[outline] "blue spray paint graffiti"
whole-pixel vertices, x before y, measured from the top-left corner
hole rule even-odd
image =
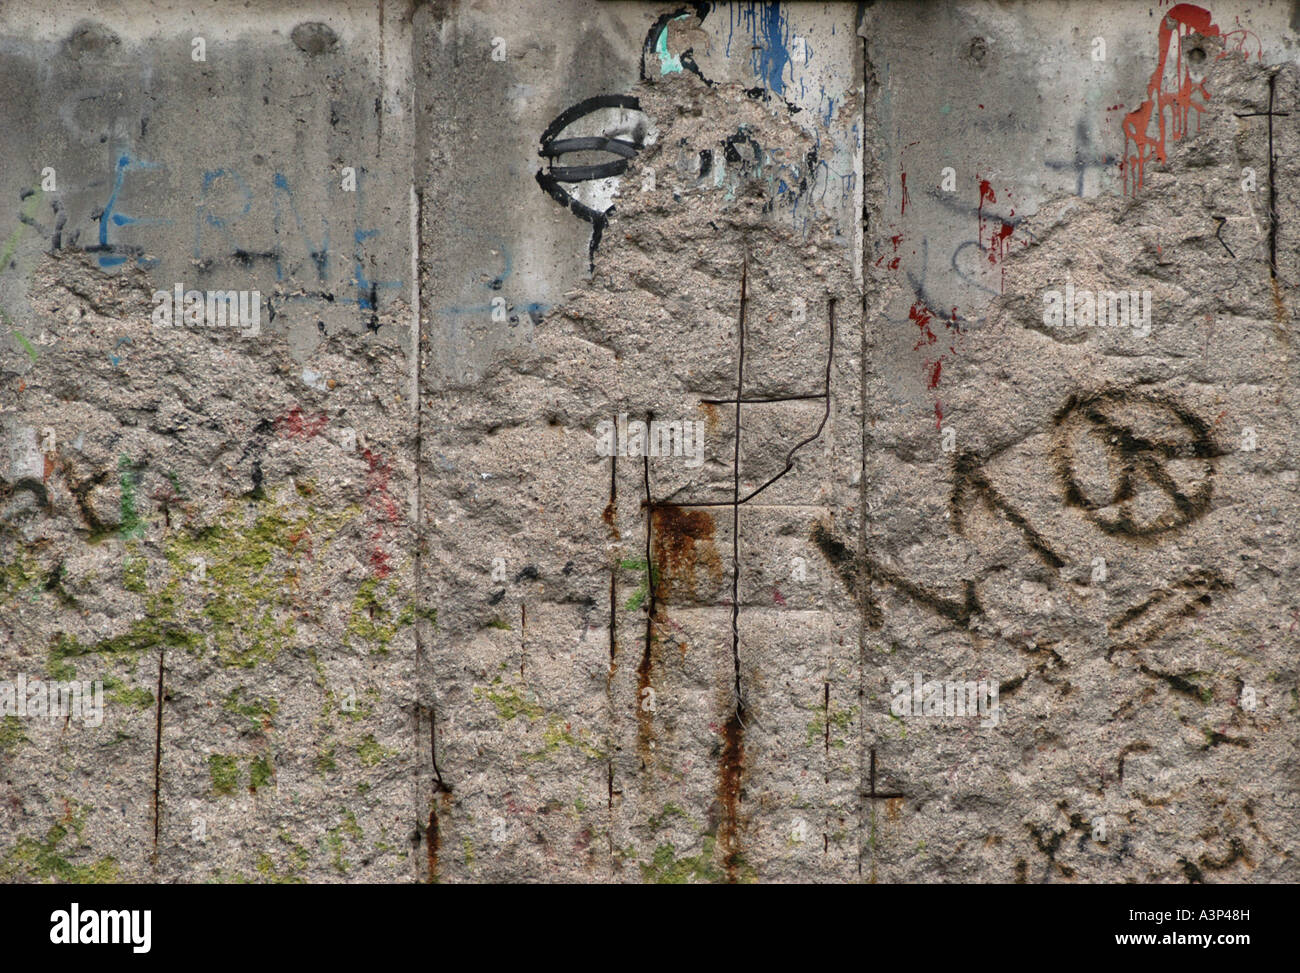
[[[117,267],[125,263],[131,257],[135,257],[140,267],[151,267],[157,263],[156,259],[144,257],[142,247],[109,242],[109,225],[120,227],[136,224],[146,225],[168,224],[169,220],[137,218],[115,211],[128,169],[138,169],[151,170],[161,168],[158,164],[140,160],[133,160],[124,152],[118,158],[115,166],[113,189],[99,217],[98,245],[86,248],[90,252],[99,253],[98,262],[101,268]]]

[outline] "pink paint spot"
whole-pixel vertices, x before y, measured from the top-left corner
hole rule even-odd
[[[786,605],[786,601],[777,588],[773,587],[772,591],[774,603],[784,606]]]

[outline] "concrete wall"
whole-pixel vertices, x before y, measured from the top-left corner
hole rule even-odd
[[[4,6],[0,30],[1,151],[0,396],[0,707],[8,680],[100,680],[104,719],[10,713],[0,723],[0,876],[11,881],[1294,881],[1296,561],[1293,172],[1296,16],[1289,5],[655,3],[519,3]],[[158,317],[175,286],[184,291],[257,291],[261,315],[241,328]],[[653,421],[692,433],[684,455],[641,455],[634,424]],[[1079,325],[1096,293],[1136,294],[1122,326]],[[975,714],[942,711],[943,682],[980,697]]]

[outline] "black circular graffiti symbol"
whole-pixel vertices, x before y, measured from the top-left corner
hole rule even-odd
[[[1142,540],[1176,529],[1204,515],[1209,510],[1216,457],[1221,454],[1207,423],[1180,404],[1149,392],[1107,390],[1084,396],[1071,396],[1054,418],[1056,468],[1064,487],[1066,504],[1081,508],[1105,533]]]

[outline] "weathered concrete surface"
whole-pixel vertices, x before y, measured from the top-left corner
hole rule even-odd
[[[862,557],[872,583],[867,725],[886,787],[904,795],[875,816],[863,866],[878,881],[1276,881],[1296,876],[1295,621],[1296,515],[1294,319],[1295,287],[1293,124],[1268,124],[1269,102],[1280,112],[1297,102],[1292,60],[1295,40],[1282,4],[1256,11],[1215,3],[1198,34],[1183,21],[1203,16],[1192,8],[1139,10],[935,5],[917,21],[899,5],[876,5],[862,23],[871,88],[866,144],[874,146],[869,271],[867,495]],[[985,730],[972,720],[893,717],[888,704],[892,684],[922,679],[991,680],[1000,685],[1000,725]],[[1150,291],[1151,327],[1049,327],[1043,293],[1069,285],[1080,291]],[[1162,107],[1125,139],[1123,125],[1147,98]],[[1270,185],[1277,195],[1276,244],[1270,247]],[[1029,78],[1034,98],[1006,83]],[[933,64],[945,64],[946,83],[934,84]]]
[[[1279,881],[1296,879],[1296,628],[1295,127],[1283,113],[1300,104],[1291,5],[1130,8],[1076,4],[529,3],[102,5],[4,6],[0,19],[0,193],[11,214],[0,228],[0,680],[103,681],[103,722],[8,715],[0,726],[0,876],[9,881]],[[154,294],[182,289],[260,292],[258,327],[161,326]],[[1150,327],[1058,327],[1045,317],[1045,292],[1149,292]],[[696,455],[610,454],[608,430],[654,420],[692,429]],[[899,709],[915,685],[938,681],[997,691],[974,716]]]

